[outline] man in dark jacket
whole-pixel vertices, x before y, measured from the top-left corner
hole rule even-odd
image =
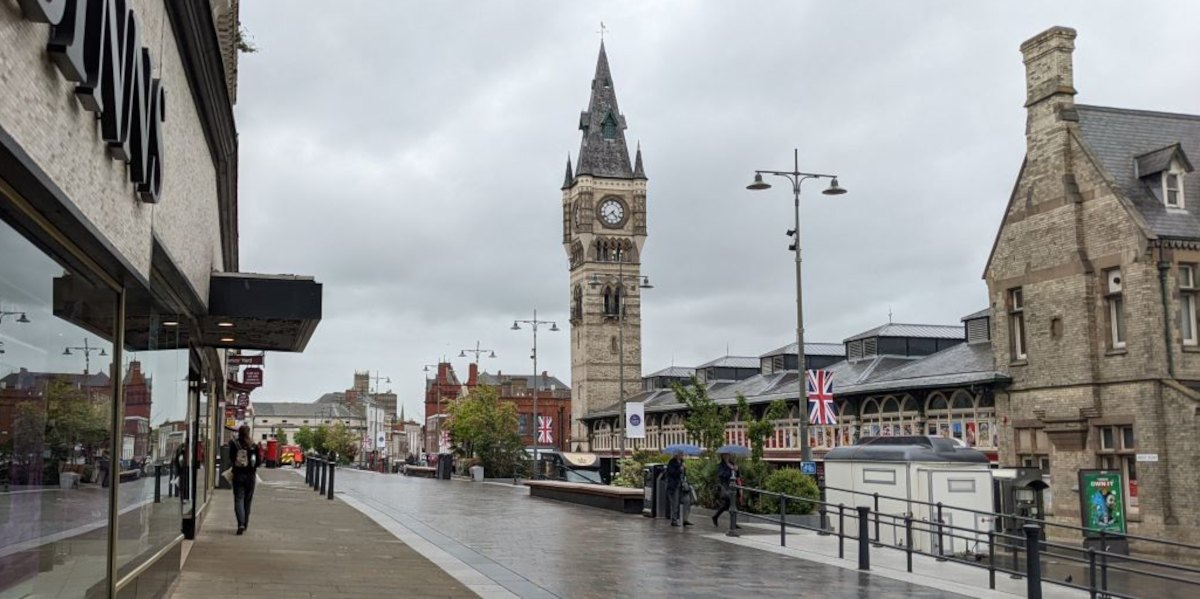
[[[712,518],[714,526],[718,526],[718,520],[721,514],[727,511],[730,513],[730,526],[726,536],[738,536],[734,529],[742,528],[736,524],[737,507],[737,489],[733,487],[738,483],[738,467],[731,454],[720,455],[721,461],[718,466],[718,480],[720,491],[721,505]]]
[[[682,452],[677,452],[667,464],[664,476],[666,484],[666,489],[668,501],[668,510],[671,521],[671,526],[677,527],[680,526],[679,518],[680,504],[680,495],[683,477],[683,456]]]
[[[249,515],[256,482],[256,470],[261,462],[261,455],[258,446],[254,444],[250,438],[250,426],[242,425],[239,429],[237,438],[231,441],[229,447],[232,470],[232,483],[235,513],[238,522],[237,535],[243,534],[248,525]]]

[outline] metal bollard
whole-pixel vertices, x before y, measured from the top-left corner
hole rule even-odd
[[[905,519],[906,545],[905,544],[906,558],[906,564],[907,570],[910,574],[912,571],[913,542],[912,531],[912,519],[911,514],[906,514]]]
[[[155,478],[154,499],[154,503],[161,503],[161,478],[162,468],[161,464],[155,464]]]
[[[868,529],[870,518],[870,508],[866,506],[858,506],[858,570],[870,570],[869,545],[869,536]]]
[[[1088,547],[1088,554],[1089,576],[1089,595],[1091,599],[1096,599],[1098,595],[1097,588],[1097,579],[1096,581],[1097,568],[1095,550],[1093,547]]]
[[[880,526],[879,515],[880,511],[879,500],[879,493],[874,493],[874,501],[873,505],[874,513],[874,541],[879,544],[880,541]]]
[[[786,515],[787,495],[780,495],[780,537],[781,547],[786,546]]]
[[[1110,547],[1108,543],[1106,530],[1100,530],[1100,548],[1101,552],[1100,559],[1101,585],[1100,587],[1102,591],[1108,591],[1108,562],[1107,553]]]
[[[944,542],[943,533],[943,504],[937,501],[936,505],[937,511],[936,515],[937,519],[937,533],[938,553],[939,557],[944,555],[944,550],[943,546]]]
[[[995,590],[995,574],[996,570],[995,565],[995,531],[989,529],[988,534],[988,559],[989,581],[989,589]]]
[[[1040,528],[1037,524],[1027,524],[1023,526],[1026,539],[1026,563],[1027,595],[1028,599],[1042,599],[1039,540]]]
[[[311,458],[305,460],[305,484],[311,486],[311,481],[312,463]]]
[[[844,541],[845,537],[844,514],[844,504],[838,503],[838,555],[839,559],[844,559]]]
[[[334,482],[335,478],[336,462],[331,461],[329,465],[327,499],[331,500],[334,499]]]
[[[323,459],[319,467],[319,474],[320,478],[319,482],[318,491],[319,494],[324,494],[326,490],[326,486],[327,474],[326,476],[328,462]]]

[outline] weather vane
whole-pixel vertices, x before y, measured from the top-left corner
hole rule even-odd
[[[605,34],[607,29],[603,21],[601,21],[600,24],[600,28],[597,32],[600,36],[602,42],[603,44]]]

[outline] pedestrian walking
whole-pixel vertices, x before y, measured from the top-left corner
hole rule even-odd
[[[712,518],[714,526],[719,526],[719,516],[727,511],[730,515],[730,527],[727,536],[738,536],[735,530],[741,528],[736,522],[736,515],[738,510],[737,499],[737,490],[734,486],[738,479],[738,467],[731,454],[727,453],[720,456],[721,460],[718,467],[718,480],[720,492],[721,504],[719,508]]]
[[[232,478],[231,482],[233,490],[235,514],[238,526],[236,534],[242,535],[247,528],[256,481],[256,470],[261,462],[261,454],[258,446],[251,441],[249,425],[242,425],[238,430],[238,437],[230,442],[230,457],[232,465]]]
[[[681,526],[680,521],[680,498],[684,473],[683,452],[676,452],[668,463],[665,470],[665,478],[668,503],[668,513],[673,527]]]
[[[690,513],[692,506],[696,501],[696,493],[688,478],[686,461],[682,467],[683,471],[681,480],[679,506],[680,504],[680,516],[683,526],[691,526],[694,524],[690,522]]]

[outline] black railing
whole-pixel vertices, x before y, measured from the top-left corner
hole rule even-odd
[[[306,483],[314,490],[325,496],[330,500],[334,499],[334,488],[335,474],[337,465],[335,459],[328,459],[316,456],[309,456],[305,459],[306,467]]]
[[[1019,516],[974,510],[941,504],[828,487],[824,488],[861,495],[865,505],[850,506],[735,485],[744,493],[777,498],[780,504],[779,515],[743,513],[742,516],[780,525],[780,546],[786,546],[788,528],[806,529],[824,535],[837,535],[839,558],[845,559],[846,521],[848,515],[856,523],[858,569],[869,570],[871,546],[904,551],[907,572],[913,572],[913,554],[988,570],[988,589],[996,589],[996,572],[1027,580],[1028,598],[1040,599],[1042,582],[1087,591],[1091,597],[1135,598],[1132,588],[1140,577],[1182,585],[1168,591],[1169,596],[1200,596],[1200,568],[1183,564],[1112,552],[1106,541],[1115,539],[1113,535],[1099,531],[1100,547],[1081,548],[1043,539],[1043,527],[1049,525],[1086,532],[1095,532],[1084,528],[1057,524]],[[944,522],[944,510],[960,511],[989,516],[993,524],[985,531]],[[937,520],[914,519],[911,511],[900,514],[880,513],[879,499],[906,501],[910,510],[913,505],[924,506]],[[820,516],[818,526],[787,521],[788,502],[815,505]],[[1142,536],[1124,535],[1150,547],[1193,550],[1200,556],[1200,546]],[[1064,578],[1046,576],[1046,565],[1078,567],[1079,577],[1069,570]],[[913,542],[915,532],[937,539],[937,549],[923,550]],[[1020,531],[994,530],[999,518],[1011,518],[1023,522]],[[882,542],[880,526],[889,526],[898,532],[903,530],[903,537],[896,535],[895,544]],[[1118,588],[1112,588],[1109,571],[1123,572],[1130,579]],[[975,550],[956,555],[953,550],[954,539],[963,540],[967,548],[974,544]],[[1001,564],[997,556],[997,549],[1010,553],[1008,567]],[[837,527],[830,527],[830,513],[836,511]],[[949,553],[944,550],[947,537],[952,545]],[[1140,589],[1141,596],[1159,593]]]

